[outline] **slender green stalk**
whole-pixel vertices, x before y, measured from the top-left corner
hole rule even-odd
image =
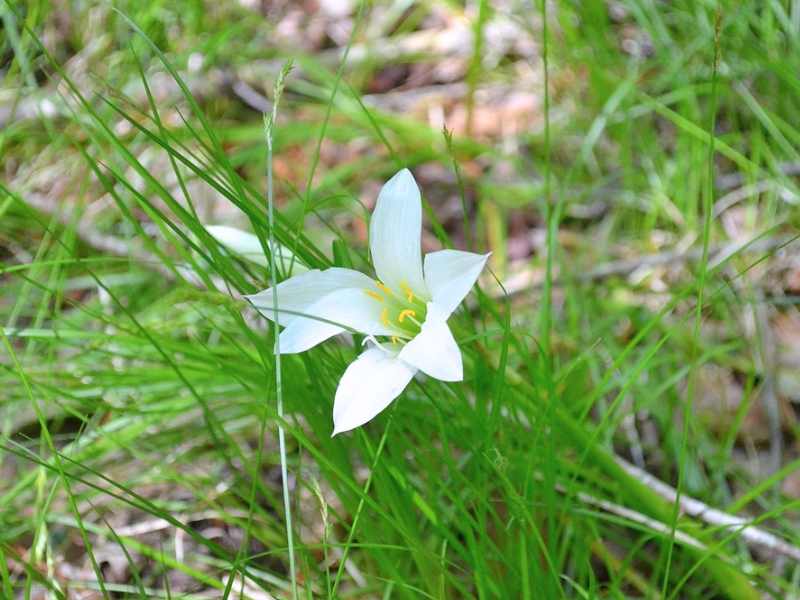
[[[292,59],[283,63],[276,80],[273,109],[270,114],[264,116],[264,133],[268,151],[267,158],[269,241],[270,272],[273,306],[273,319],[275,330],[275,380],[277,404],[279,447],[287,542],[289,557],[289,567],[293,599],[298,600],[298,592],[293,529],[286,449],[285,431],[283,423],[284,418],[282,376],[281,361],[280,336],[278,331],[279,315],[277,288],[278,281],[275,250],[277,247],[275,237],[273,159],[273,148],[276,118],[280,101],[285,85],[285,80],[292,67]]]
[[[541,298],[541,304],[539,308],[540,334],[538,342],[541,346],[542,364],[547,365],[550,360],[550,353],[552,297],[553,261],[558,242],[558,224],[555,217],[556,213],[553,208],[552,195],[551,135],[550,130],[550,104],[549,21],[547,10],[548,0],[542,0],[540,6],[540,12],[542,23],[542,38],[541,47],[543,71],[543,109],[544,125],[543,156],[542,165],[545,179],[543,193],[543,199],[546,229],[546,250],[544,279]]]

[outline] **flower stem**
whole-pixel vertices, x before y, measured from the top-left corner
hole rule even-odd
[[[286,525],[289,566],[293,600],[299,600],[293,536],[293,527],[290,498],[285,438],[282,388],[280,342],[278,331],[279,316],[278,314],[277,275],[275,252],[270,251],[270,270],[275,329],[275,368],[279,447],[285,518]],[[272,165],[272,157],[276,115],[279,103],[285,84],[285,79],[292,67],[292,58],[283,63],[276,79],[273,108],[269,115],[264,115],[264,132],[267,144],[268,158],[267,156],[269,245],[270,249],[277,248],[274,235],[274,191]]]

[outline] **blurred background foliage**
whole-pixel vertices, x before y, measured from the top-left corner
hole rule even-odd
[[[6,598],[292,597],[413,598],[791,598],[798,586],[798,408],[800,404],[800,258],[798,234],[800,2],[593,0],[449,2],[223,1],[102,2],[54,0],[0,1],[0,316],[3,350],[0,354],[0,574]],[[417,381],[386,413],[359,431],[330,440],[332,400],[338,378],[360,348],[347,338],[283,360],[289,478],[280,475],[272,330],[240,297],[266,287],[271,274],[219,247],[202,225],[229,225],[267,236],[266,189],[275,185],[275,237],[309,267],[324,268],[344,259],[368,271],[367,218],[382,184],[403,166],[411,167],[426,199],[425,252],[446,246],[492,252],[491,271],[451,322],[465,355],[467,378],[463,384]],[[271,111],[276,75],[289,56],[295,61],[277,116],[272,182],[268,181],[262,114]],[[737,515],[777,538],[724,529],[721,514]],[[291,570],[282,490],[289,489],[297,564]],[[702,515],[674,501],[674,487],[705,506]]]

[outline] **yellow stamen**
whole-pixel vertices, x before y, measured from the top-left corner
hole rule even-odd
[[[405,317],[407,316],[414,317],[416,313],[415,312],[415,311],[408,309],[404,309],[406,310],[401,311],[398,317],[398,321],[401,323],[403,322]]]
[[[384,307],[384,308],[381,314],[383,325],[385,328],[387,325],[387,315],[388,307]]]
[[[409,289],[407,286],[406,282],[401,282],[401,286],[403,290],[408,296],[408,301],[409,303],[413,302],[413,294]]]
[[[391,290],[382,283],[379,281],[375,281],[376,285],[388,296],[391,296],[392,294]]]
[[[381,302],[384,302],[384,298],[379,295],[378,294],[368,290],[364,290],[364,293],[373,298]]]
[[[392,341],[393,345],[397,345],[397,340],[396,336],[391,336]]]

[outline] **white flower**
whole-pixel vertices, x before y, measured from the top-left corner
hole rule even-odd
[[[410,172],[406,168],[392,178],[380,192],[370,225],[370,246],[378,281],[354,270],[339,268],[307,271],[277,285],[279,325],[285,327],[279,339],[281,353],[299,353],[345,330],[365,334],[373,345],[348,367],[339,384],[334,401],[333,415],[335,435],[366,423],[383,410],[400,394],[418,371],[444,381],[460,381],[464,378],[461,354],[446,321],[475,283],[489,256],[448,249],[426,254],[423,263],[420,246],[422,208],[419,190]],[[266,318],[274,319],[272,289],[247,297]]]
[[[205,229],[216,241],[232,253],[236,254],[254,264],[264,267],[269,267],[269,262],[259,238],[253,234],[228,226],[205,225]],[[299,274],[308,270],[288,248],[276,243],[275,247],[277,248],[276,259],[277,270],[281,273]],[[272,247],[267,240],[267,247]]]

